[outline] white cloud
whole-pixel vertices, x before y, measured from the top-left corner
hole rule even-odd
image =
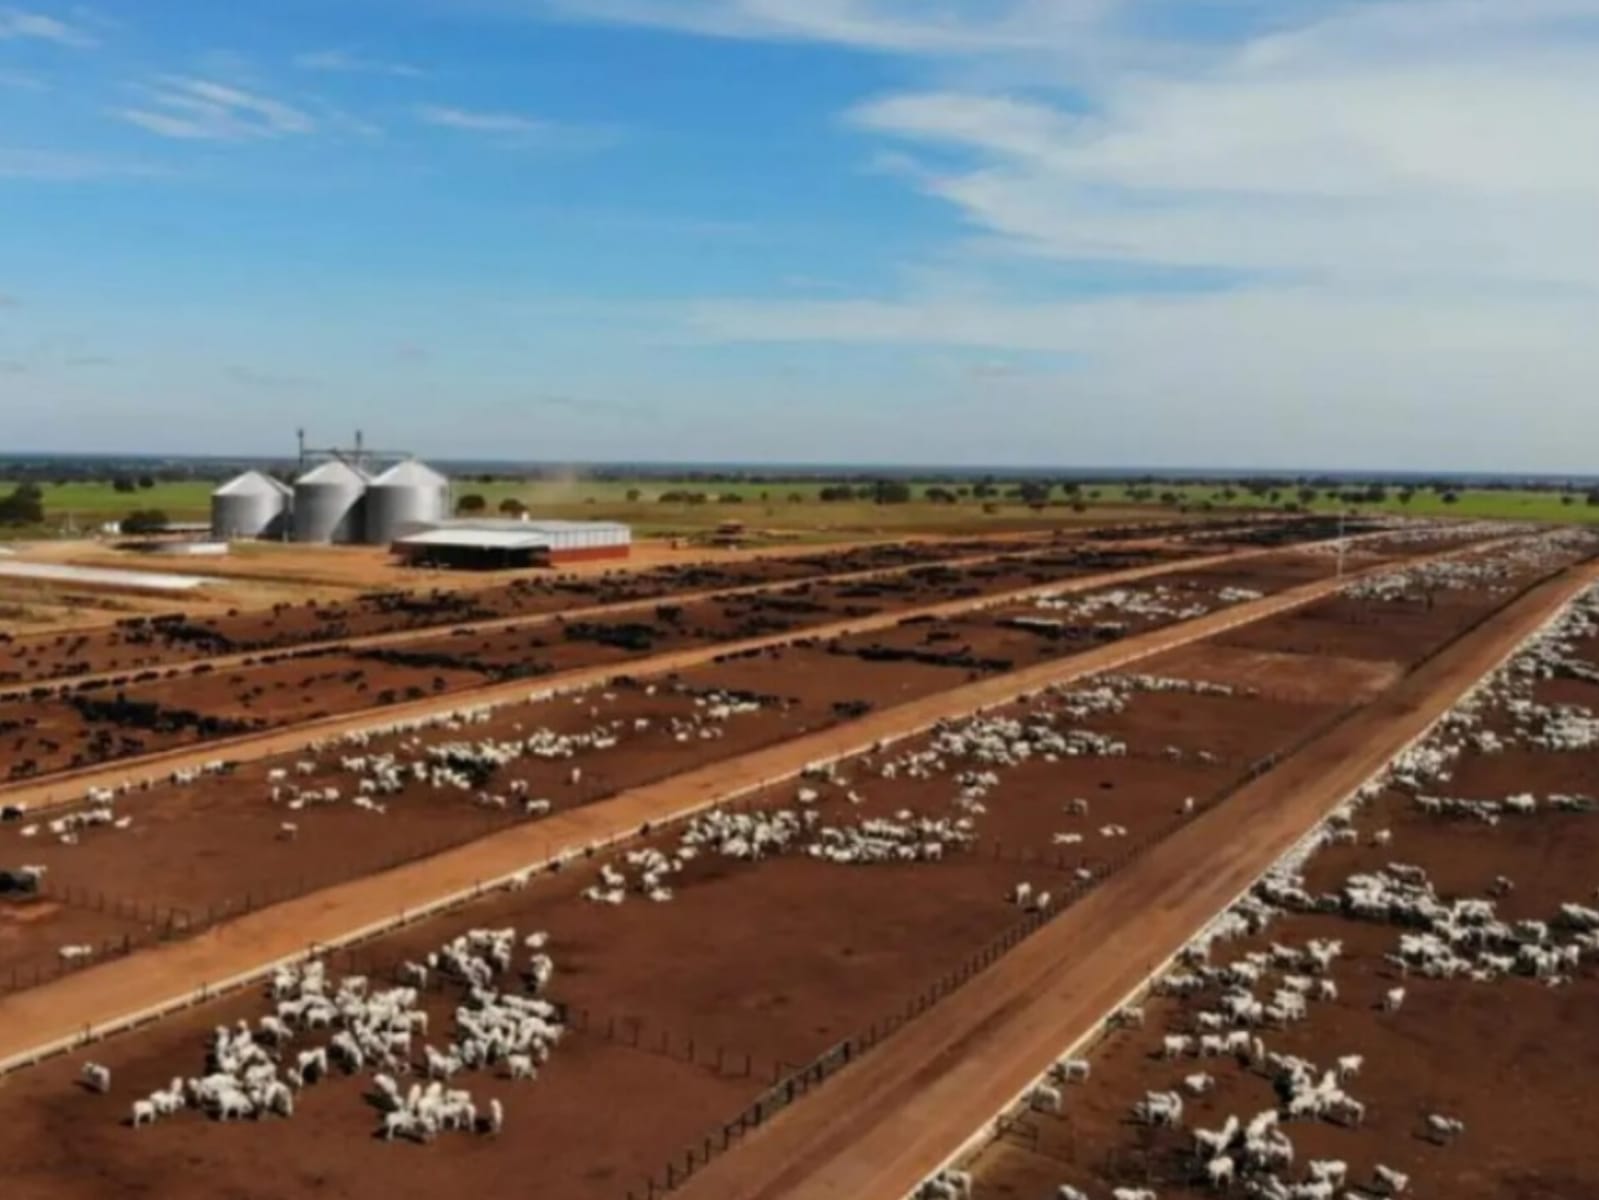
[[[873,51],[908,54],[969,55],[979,52],[1033,54],[1044,44],[1086,31],[1124,0],[948,0],[935,4],[922,0],[535,0],[548,11],[586,19],[675,29],[713,36],[824,42]]]
[[[407,63],[368,58],[337,49],[325,49],[298,54],[292,62],[300,69],[320,72],[383,75],[404,78],[422,78],[426,73],[423,69]]]
[[[270,97],[202,79],[186,77],[164,77],[148,91],[147,105],[116,110],[115,115],[152,133],[172,139],[235,142],[311,133],[317,126],[313,118],[300,109]]]
[[[48,42],[71,48],[88,48],[97,45],[97,39],[81,27],[45,14],[0,6],[0,41],[29,39]]]
[[[28,73],[6,69],[0,69],[0,88],[7,88],[26,91],[39,91],[46,90],[47,86],[44,81],[37,76]]]
[[[516,113],[497,111],[470,110],[456,107],[428,104],[416,107],[417,116],[423,123],[438,127],[475,132],[506,134],[530,134],[552,129],[551,123]]]
[[[1279,7],[1274,18],[1247,0],[1232,6],[1233,33],[1173,44],[1138,35],[1139,4],[998,5],[928,9],[912,34],[893,22],[911,9],[867,0],[801,8],[776,0],[674,5],[631,2],[600,5],[610,15],[736,36],[810,36],[940,58],[935,85],[867,99],[846,115],[849,127],[872,139],[871,161],[960,216],[971,235],[937,257],[963,266],[966,281],[916,282],[871,299],[731,298],[672,307],[690,335],[708,342],[963,348],[1067,356],[1070,371],[967,377],[975,392],[1003,388],[1008,402],[1032,404],[1038,433],[1078,412],[1096,414],[1091,453],[1127,461],[1233,461],[1379,465],[1582,466],[1570,436],[1599,437],[1599,350],[1592,335],[1599,311],[1599,125],[1599,0],[1342,0]],[[1053,36],[1021,51],[1007,34],[1022,27]],[[1025,300],[993,283],[1023,270]],[[1532,396],[1543,416],[1535,431],[1523,417]]]
[[[119,178],[149,178],[169,174],[165,169],[151,164],[100,155],[43,149],[0,147],[0,179],[27,180],[42,182],[75,182]]]
[[[608,126],[576,124],[539,118],[516,112],[496,110],[478,110],[438,104],[423,104],[414,108],[417,119],[428,126],[482,136],[512,147],[535,147],[545,150],[581,151],[602,149],[616,143],[621,137],[620,131]]]

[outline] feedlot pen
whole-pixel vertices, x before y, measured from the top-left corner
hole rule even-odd
[[[601,856],[330,958],[329,971],[389,980],[406,963],[473,927],[548,931],[554,974],[544,993],[563,1006],[568,1031],[535,1082],[507,1080],[501,1071],[468,1073],[458,1082],[506,1105],[501,1137],[445,1136],[423,1147],[375,1140],[370,1075],[340,1073],[301,1093],[295,1118],[218,1125],[190,1111],[134,1132],[121,1124],[130,1099],[202,1070],[208,1030],[271,1011],[259,993],[235,996],[92,1048],[117,1081],[110,1096],[91,1096],[72,1086],[82,1056],[58,1059],[10,1078],[0,1091],[0,1151],[18,1195],[66,1197],[153,1192],[181,1196],[320,1194],[434,1197],[446,1189],[492,1190],[506,1177],[576,1200],[633,1195],[795,1065],[896,1018],[1021,922],[1046,889],[1058,904],[1125,862],[1128,852],[1183,825],[1195,805],[1218,804],[1266,758],[1291,749],[1507,598],[1534,570],[1450,589],[1388,638],[1339,647],[1327,679],[1361,678],[1365,690],[1318,689],[1261,668],[1253,653],[1184,650],[1140,664],[1139,671],[1089,679],[842,763],[827,777],[785,784],[740,802],[728,815],[790,839],[758,862],[711,834],[668,880],[671,897],[652,903],[625,851]],[[944,853],[919,861],[838,863],[804,850],[934,821]],[[1318,671],[1318,651],[1289,614],[1262,622],[1261,629],[1288,627],[1269,654]],[[854,666],[837,697],[808,678],[796,710],[827,720],[834,702],[870,697]],[[198,787],[234,790],[216,807],[261,805],[266,765]],[[738,660],[683,675],[698,691],[746,679],[752,665]],[[436,988],[422,995],[440,1041],[456,994]],[[625,878],[621,904],[597,902],[583,893],[607,887],[606,868]],[[1024,757],[993,752],[994,731],[1037,747]],[[684,845],[676,828],[644,842],[670,857]],[[334,815],[331,807],[311,815],[295,846],[311,845],[311,819]],[[772,663],[772,692],[781,693],[781,656]],[[133,830],[95,831],[110,846]],[[981,1187],[1010,1187],[984,1167]],[[1325,617],[1329,629],[1362,614]],[[900,693],[889,666],[884,690]]]

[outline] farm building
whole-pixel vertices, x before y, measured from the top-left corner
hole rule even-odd
[[[465,569],[505,569],[627,557],[631,546],[631,529],[626,525],[610,522],[478,519],[437,522],[416,532],[394,539],[393,552],[410,564]]]
[[[374,476],[364,464],[368,461],[358,442],[356,451],[325,450],[310,453],[329,456],[309,467],[302,445],[302,471],[290,487],[260,471],[248,471],[222,485],[212,494],[211,537],[221,540],[246,538],[287,539],[300,543],[388,545],[401,535],[438,524],[449,512],[449,479],[425,464],[407,456]]]
[[[330,459],[310,469],[295,479],[292,508],[293,541],[303,543],[359,543],[364,531],[366,491],[371,479],[364,471],[339,459]]]
[[[281,537],[285,533],[290,517],[293,493],[291,488],[265,473],[251,470],[244,473],[221,485],[212,493],[210,535],[219,540]]]

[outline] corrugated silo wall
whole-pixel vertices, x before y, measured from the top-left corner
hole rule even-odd
[[[361,541],[364,532],[364,489],[340,484],[298,484],[295,489],[293,516],[294,541],[309,543],[349,543]]]
[[[365,541],[375,545],[386,545],[420,527],[442,521],[449,515],[447,488],[409,485],[377,485],[367,489],[365,504]]]
[[[221,539],[241,539],[277,537],[281,535],[288,508],[287,497],[277,493],[261,492],[248,492],[242,494],[214,495],[211,500],[211,528],[213,537]]]

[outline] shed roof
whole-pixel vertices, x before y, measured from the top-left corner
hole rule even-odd
[[[549,546],[550,540],[548,533],[463,529],[431,529],[396,539],[395,544],[410,547],[443,546],[465,548],[510,550],[541,549]]]
[[[275,478],[257,470],[248,470],[219,486],[213,494],[221,496],[246,495],[273,495],[286,496],[292,493],[292,488]]]
[[[579,521],[552,519],[484,518],[453,519],[430,523],[430,529],[445,531],[500,531],[526,533],[535,532],[550,534],[588,531],[614,533],[628,532],[630,527],[623,523],[611,521]]]

